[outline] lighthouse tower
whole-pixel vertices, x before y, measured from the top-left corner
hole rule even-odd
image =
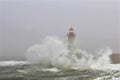
[[[76,36],[74,32],[74,29],[72,27],[69,29],[69,33],[67,34],[68,38],[68,48],[69,50],[73,50],[74,46],[74,44],[75,36]]]

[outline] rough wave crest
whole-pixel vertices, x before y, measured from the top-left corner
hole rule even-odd
[[[110,50],[109,48],[101,49],[98,53],[92,54],[94,53],[87,53],[87,52],[82,50],[78,48],[74,49],[72,52],[72,54],[70,54],[70,52],[66,45],[58,38],[56,37],[47,37],[41,42],[43,43],[34,45],[28,49],[26,55],[27,61],[28,61],[33,64],[37,64],[46,66],[63,67],[92,67],[90,66],[94,67],[95,66],[100,67],[104,65],[110,64],[110,62],[109,55],[112,54],[111,48]]]

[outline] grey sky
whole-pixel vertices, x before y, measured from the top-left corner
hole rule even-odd
[[[68,30],[71,25],[73,26],[77,35],[77,39],[79,39],[79,44],[82,49],[86,49],[90,51],[94,51],[98,49],[100,49],[104,47],[109,46],[113,49],[113,52],[118,53],[120,48],[119,47],[119,28],[120,30],[119,21],[119,6],[120,8],[118,1],[120,0],[1,0],[0,6],[1,8],[0,19],[1,27],[0,25],[2,44],[0,48],[2,49],[1,53],[2,58],[8,57],[12,59],[13,58],[23,57],[28,47],[38,43],[46,36],[49,36],[56,35],[63,39],[65,38],[66,40],[66,34]]]

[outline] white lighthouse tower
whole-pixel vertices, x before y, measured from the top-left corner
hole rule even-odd
[[[74,44],[75,36],[76,36],[74,32],[74,29],[72,27],[69,29],[69,33],[67,34],[68,38],[68,48],[71,52],[74,48]]]

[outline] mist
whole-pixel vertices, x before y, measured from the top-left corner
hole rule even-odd
[[[23,60],[26,52],[29,47],[35,44],[37,44],[41,42],[46,36],[57,36],[67,42],[67,34],[68,30],[72,25],[75,30],[77,43],[80,45],[78,45],[81,49],[85,49],[89,52],[93,53],[102,48],[108,46],[113,50],[113,53],[120,53],[120,49],[119,45],[120,45],[119,41],[120,37],[119,15],[119,8],[120,6],[118,0],[66,0],[16,0],[1,0],[0,3],[0,46],[0,60],[12,60],[14,59],[19,60]]]

